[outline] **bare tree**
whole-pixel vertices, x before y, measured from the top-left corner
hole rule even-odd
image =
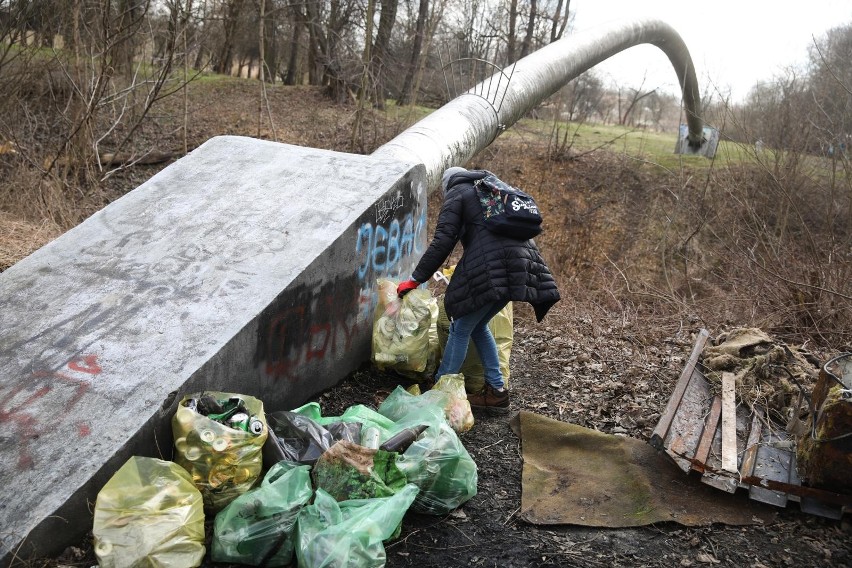
[[[375,40],[369,61],[369,74],[373,81],[373,91],[374,103],[377,108],[384,109],[385,103],[384,74],[388,57],[388,50],[391,38],[391,32],[396,19],[398,0],[380,0],[381,11]]]
[[[852,24],[831,29],[820,41],[815,41],[810,53],[810,69],[807,80],[811,98],[816,112],[812,113],[811,121],[816,129],[819,142],[825,153],[831,148],[833,156],[839,156],[842,150],[848,150],[852,139]]]
[[[521,45],[520,56],[518,57],[522,58],[529,54],[532,48],[535,30],[537,14],[536,10],[537,6],[537,0],[529,0],[529,10],[528,14],[526,32]]]
[[[223,31],[222,40],[218,50],[214,65],[214,69],[217,73],[230,74],[235,54],[235,43],[237,39],[237,34],[239,21],[245,0],[227,0],[222,4],[221,11],[221,15]]]
[[[563,109],[569,121],[587,122],[598,112],[598,108],[604,94],[603,83],[595,73],[593,69],[582,74],[567,85],[559,92],[564,103]]]
[[[644,91],[645,78],[643,76],[643,80],[638,88],[624,88],[618,87],[619,125],[628,125],[633,119],[634,111],[637,110],[639,103],[644,99],[652,95],[656,90]]]
[[[429,14],[429,0],[419,0],[418,5],[418,12],[410,55],[409,62],[401,90],[399,100],[400,104],[407,104],[415,101],[414,84],[414,80],[419,71],[421,63],[421,54],[423,46]]]

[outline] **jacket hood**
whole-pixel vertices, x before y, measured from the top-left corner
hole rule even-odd
[[[444,190],[445,195],[456,186],[465,183],[469,183],[471,184],[480,179],[484,178],[489,172],[482,170],[468,170],[461,168],[455,169],[457,168],[450,168],[445,174],[450,173],[445,177]]]

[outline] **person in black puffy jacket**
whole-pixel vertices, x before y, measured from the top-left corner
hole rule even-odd
[[[496,343],[487,325],[491,318],[511,301],[522,301],[531,303],[539,323],[560,297],[556,283],[533,240],[523,241],[493,233],[485,227],[483,211],[474,183],[487,175],[487,171],[450,167],[442,176],[444,200],[437,222],[434,237],[412,274],[411,279],[400,283],[397,291],[400,296],[426,282],[448,258],[457,243],[461,240],[464,250],[445,293],[445,310],[451,322],[447,344],[436,377],[457,373],[463,364],[470,340],[477,347],[484,369],[485,386],[482,392],[469,395],[471,407],[509,409],[509,397],[500,368]]]

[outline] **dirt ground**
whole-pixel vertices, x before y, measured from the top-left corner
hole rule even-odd
[[[501,567],[555,566],[598,567],[613,566],[693,566],[708,565],[764,567],[852,566],[852,529],[848,517],[838,522],[803,514],[795,503],[778,511],[775,523],[747,527],[711,526],[691,529],[672,523],[627,529],[597,529],[574,526],[535,526],[520,520],[522,458],[520,444],[504,417],[477,415],[474,428],[461,436],[479,471],[478,494],[454,513],[441,518],[409,513],[404,519],[400,538],[386,544],[388,567],[466,566]],[[541,324],[536,324],[530,310],[516,306],[512,359],[512,412],[527,410],[608,433],[648,440],[691,350],[700,325],[694,318],[673,319],[638,317],[633,311],[613,309],[602,297],[606,291],[579,293],[581,286],[568,272],[580,255],[559,256],[561,250],[578,245],[557,240],[542,244],[548,260],[564,269],[559,279],[564,298]],[[312,89],[273,93],[271,114],[277,119],[274,133],[267,124],[260,135],[285,142],[348,151],[344,146],[349,133],[347,110],[333,109]],[[190,148],[218,133],[257,136],[255,99],[240,92],[240,87],[226,86],[194,103],[189,134]],[[354,404],[379,405],[381,394],[394,387],[393,378],[364,367],[335,388],[318,396],[325,415],[333,415]],[[142,182],[157,170],[137,167],[112,175],[108,201]],[[151,148],[166,150],[179,146],[176,126],[167,122],[145,131]],[[90,566],[96,563],[88,541],[46,564],[52,566]],[[371,125],[370,136],[386,141],[400,125]],[[589,158],[587,171],[576,174],[594,176],[601,170],[596,158]],[[627,212],[641,206],[639,201],[619,205]],[[501,159],[490,149],[482,160]],[[636,236],[623,235],[625,243]]]
[[[522,458],[520,442],[507,422],[516,411],[527,410],[608,433],[627,435],[647,442],[691,350],[698,329],[681,329],[673,335],[646,340],[634,333],[632,323],[567,299],[556,305],[542,324],[536,324],[532,312],[521,305],[516,306],[511,366],[511,412],[507,417],[476,413],[474,427],[460,437],[478,468],[478,494],[451,514],[440,517],[409,512],[403,519],[401,537],[385,544],[388,567],[440,567],[463,566],[513,568],[538,566],[585,567],[660,567],[716,565],[757,568],[784,567],[852,567],[852,525],[847,514],[841,522],[804,514],[794,502],[783,509],[764,506],[777,513],[774,522],[743,527],[717,524],[692,528],[669,522],[637,528],[603,529],[578,526],[536,526],[520,519]],[[354,403],[376,408],[400,380],[365,365],[337,386],[315,397],[326,416],[339,414]],[[48,566],[91,566],[96,563],[88,541],[71,548]],[[746,492],[737,494],[744,504],[749,502]],[[207,561],[204,566],[209,568],[226,566]]]
[[[479,471],[478,494],[454,513],[442,518],[409,513],[404,520],[401,538],[386,545],[388,566],[471,566],[494,567],[559,566],[593,567],[616,566],[690,566],[711,565],[760,567],[813,566],[852,566],[852,528],[847,517],[839,522],[803,514],[795,503],[777,511],[775,523],[744,527],[715,525],[691,529],[671,522],[641,528],[601,529],[576,526],[536,526],[520,520],[522,463],[520,442],[508,425],[508,418],[477,413],[474,428],[461,436]],[[641,341],[628,328],[601,311],[590,311],[568,300],[558,303],[542,324],[536,324],[531,314],[520,305],[516,313],[512,358],[512,414],[523,409],[602,431],[648,440],[694,344],[694,328],[649,344]],[[333,390],[318,398],[325,412],[342,411],[346,406],[358,403],[377,406],[377,394],[394,386],[393,378],[363,369]],[[746,503],[748,494],[738,495]]]

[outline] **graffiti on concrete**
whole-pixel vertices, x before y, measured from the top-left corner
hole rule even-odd
[[[376,223],[383,223],[389,219],[399,209],[404,205],[404,199],[401,192],[397,192],[394,196],[381,199],[374,205],[376,216]]]
[[[338,360],[350,353],[354,347],[363,347],[370,334],[376,302],[376,280],[383,277],[398,278],[411,266],[406,260],[413,255],[422,253],[426,218],[425,210],[412,206],[417,202],[410,187],[406,195],[401,193],[382,199],[361,221],[355,234],[355,263],[350,273],[338,265],[338,275],[312,285],[303,284],[282,294],[281,298],[266,310],[258,330],[257,366],[268,377],[296,380],[305,373],[307,365],[319,364],[328,357]]]
[[[0,391],[0,427],[3,431],[0,445],[10,444],[17,448],[18,456],[17,465],[18,469],[32,469],[35,465],[35,459],[30,450],[30,442],[51,431],[55,430],[64,417],[72,416],[77,404],[90,388],[92,379],[101,374],[102,369],[95,355],[84,355],[70,360],[59,370],[38,369],[31,372],[29,379],[12,382]],[[92,432],[89,423],[85,418],[73,421],[73,434],[79,437],[86,437]],[[44,414],[45,407],[54,408],[55,412],[49,415]],[[38,401],[38,410],[34,410]]]
[[[258,330],[257,364],[266,376],[277,378],[298,379],[298,371],[302,366],[323,361],[328,355],[339,356],[351,351],[353,340],[361,325],[357,319],[357,281],[353,276],[310,286],[302,284],[288,291],[266,311],[261,318]]]
[[[421,254],[423,234],[426,226],[425,210],[418,218],[407,211],[401,218],[394,218],[385,224],[366,222],[361,225],[356,238],[355,251],[358,262],[357,275],[361,286],[358,295],[358,321],[368,321],[372,319],[372,313],[376,303],[375,286],[377,278],[400,278],[409,276],[402,273],[405,259],[413,254]]]
[[[399,274],[400,268],[400,261],[413,253],[422,253],[421,236],[426,224],[425,212],[416,221],[410,213],[400,220],[395,218],[386,224],[363,223],[359,229],[355,247],[356,255],[360,261],[358,268],[358,275],[361,280],[372,279],[385,276],[395,276]]]

